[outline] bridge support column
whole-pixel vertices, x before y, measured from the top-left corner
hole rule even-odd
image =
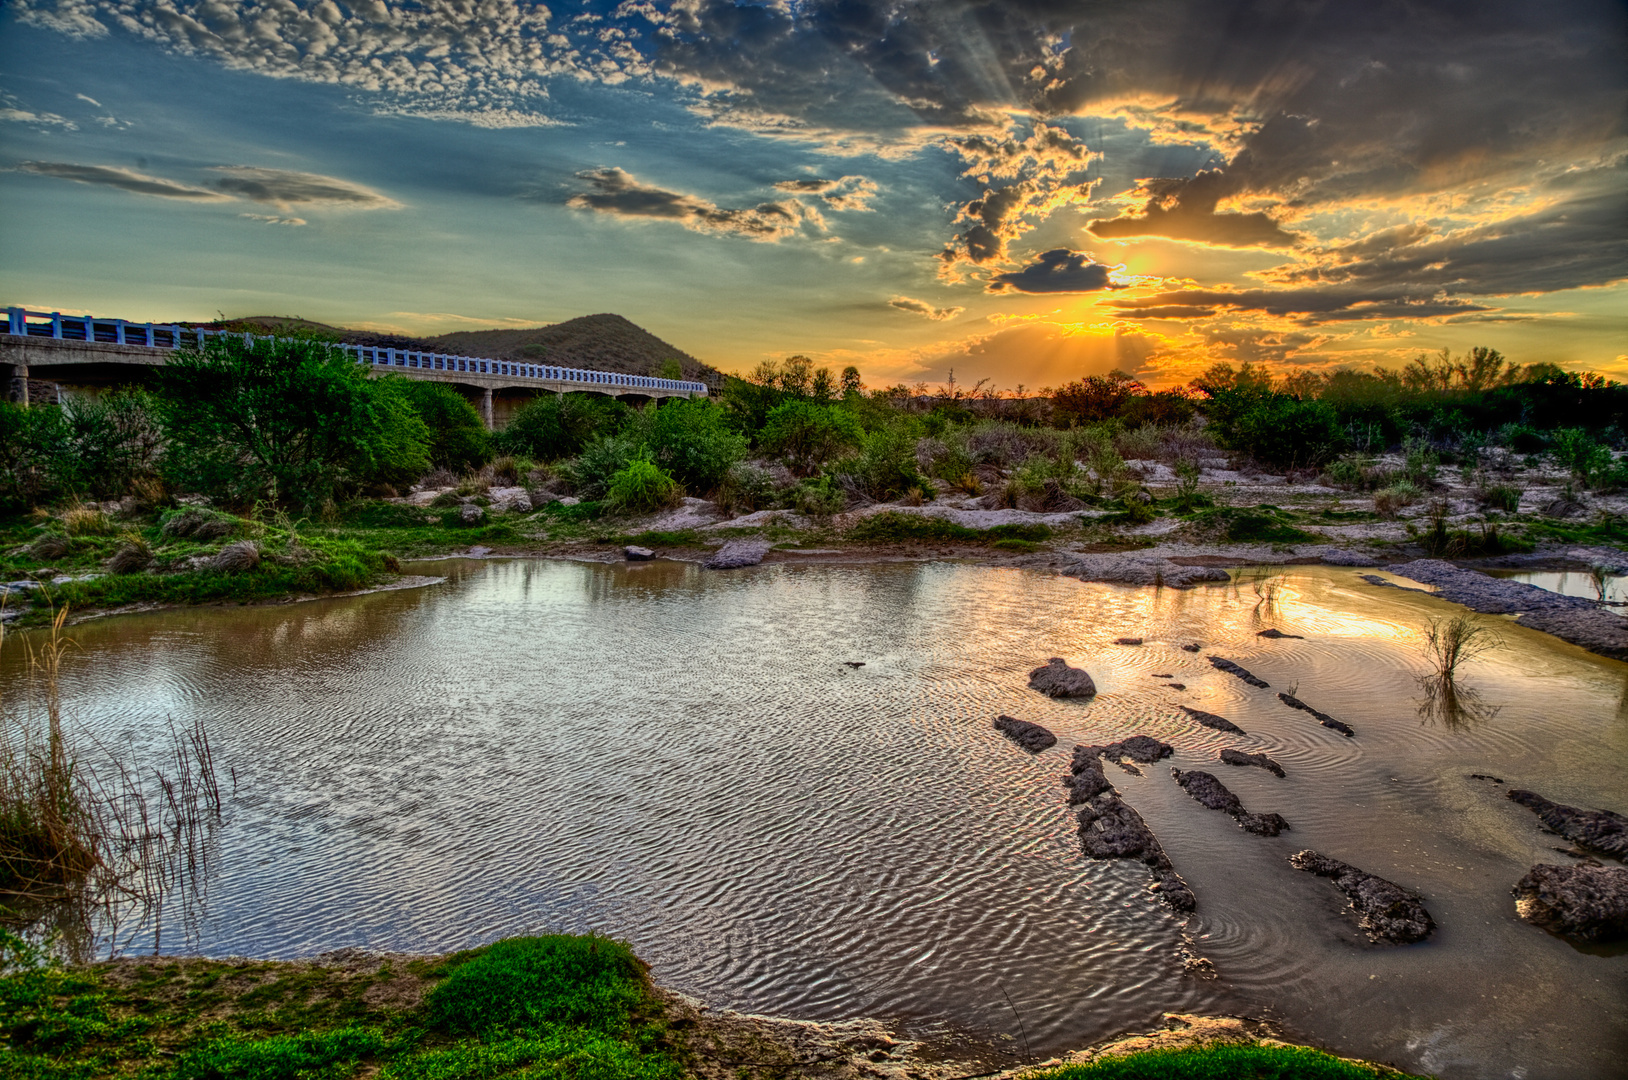
[[[494,430],[493,391],[490,387],[483,389],[481,411],[483,420],[488,430]]]
[[[29,404],[29,392],[28,388],[29,372],[27,365],[12,365],[5,387],[6,400],[23,405]]]

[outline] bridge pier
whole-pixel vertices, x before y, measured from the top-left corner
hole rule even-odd
[[[484,387],[482,394],[481,413],[486,428],[490,431],[494,429],[494,416],[493,391],[491,387]]]
[[[29,404],[29,370],[27,365],[23,364],[11,365],[11,371],[6,388],[7,400],[25,406]]]

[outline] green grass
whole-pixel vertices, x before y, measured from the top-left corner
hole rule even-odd
[[[105,966],[67,970],[35,962],[0,979],[0,1075],[33,1080],[345,1080],[367,1072],[395,1080],[519,1080],[680,1080],[682,1052],[674,1042],[640,961],[621,943],[595,937],[514,938],[440,960],[415,962],[408,971],[359,972],[267,962],[242,964],[193,959],[123,970]],[[402,1008],[369,1003],[370,988],[401,985],[397,980],[431,984],[420,1003]]]
[[[1194,513],[1189,519],[1193,530],[1237,543],[1291,543],[1311,541],[1317,538],[1294,525],[1295,516],[1290,512],[1265,504],[1250,509],[1227,507],[1212,508]]]
[[[1158,1050],[1107,1058],[1085,1065],[1069,1066],[1030,1074],[1048,1080],[1370,1080],[1410,1076],[1383,1067],[1345,1060],[1310,1048],[1268,1046],[1252,1044],[1212,1045],[1172,1050]]]

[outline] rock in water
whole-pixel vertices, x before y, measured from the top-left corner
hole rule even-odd
[[[1202,725],[1220,731],[1241,735],[1247,733],[1227,719],[1215,714],[1185,706],[1180,706],[1193,720]]]
[[[1053,657],[1048,660],[1046,665],[1031,671],[1028,686],[1053,698],[1087,697],[1096,695],[1096,688],[1089,674],[1082,670],[1071,667],[1061,658]]]
[[[654,550],[634,545],[629,545],[624,548],[625,558],[629,561],[649,561],[655,558]]]
[[[1591,811],[1556,803],[1528,790],[1509,790],[1507,797],[1533,811],[1548,828],[1584,847],[1622,859],[1628,859],[1628,818],[1609,811]]]
[[[1350,900],[1360,925],[1374,941],[1405,944],[1423,940],[1436,927],[1420,897],[1391,882],[1308,849],[1291,856],[1289,862],[1298,869],[1333,879],[1334,883]]]
[[[1259,688],[1267,688],[1269,684],[1259,679],[1239,665],[1231,661],[1215,656],[1209,656],[1209,662],[1218,669],[1234,675],[1252,686]]]
[[[1308,705],[1293,695],[1281,692],[1277,695],[1284,703],[1292,708],[1307,712],[1315,717],[1324,726],[1337,731],[1348,737],[1354,736],[1354,730],[1344,723]]]
[[[1052,732],[1040,725],[1018,719],[1002,714],[993,723],[994,728],[1025,750],[1033,754],[1037,754],[1056,744],[1057,738]]]
[[[1135,810],[1123,802],[1111,787],[1089,801],[1078,813],[1079,830],[1083,851],[1092,858],[1136,858],[1151,867],[1156,880],[1151,887],[1176,911],[1189,912],[1195,909],[1196,901],[1190,889],[1177,873],[1155,836]]]
[[[756,540],[734,540],[726,543],[715,553],[701,565],[708,569],[730,569],[758,565],[773,545],[768,542]]]
[[[1290,827],[1279,814],[1254,814],[1246,811],[1238,797],[1228,789],[1213,775],[1202,771],[1183,771],[1172,767],[1172,776],[1192,798],[1208,808],[1225,812],[1247,831],[1264,836],[1275,836]]]
[[[1535,866],[1513,887],[1518,915],[1524,920],[1559,934],[1587,942],[1616,940],[1628,936],[1628,869],[1589,865],[1567,866],[1540,864]]]
[[[1258,766],[1268,770],[1280,778],[1286,775],[1282,767],[1267,755],[1259,753],[1249,753],[1230,748],[1220,750],[1219,760],[1224,763],[1239,766]]]
[[[1275,628],[1268,628],[1268,629],[1258,632],[1256,636],[1269,639],[1289,639],[1304,640],[1301,635],[1286,634]]]

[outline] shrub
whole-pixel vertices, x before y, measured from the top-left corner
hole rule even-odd
[[[638,455],[639,447],[631,437],[617,435],[606,435],[587,445],[579,456],[564,470],[580,497],[589,500],[601,500],[609,490],[613,477]]]
[[[1494,440],[1519,454],[1535,454],[1540,453],[1547,448],[1548,441],[1544,434],[1527,424],[1513,423],[1505,425],[1496,432]]]
[[[1501,510],[1512,514],[1518,510],[1521,497],[1524,493],[1523,489],[1510,485],[1490,485],[1479,487],[1476,492],[1477,500],[1483,508]]]
[[[579,454],[592,442],[623,430],[634,416],[633,411],[619,401],[596,394],[572,393],[563,395],[544,394],[523,405],[512,417],[505,428],[492,437],[494,448],[505,453],[526,455],[538,460],[551,462]]]
[[[821,405],[795,399],[777,406],[769,412],[759,440],[764,452],[784,457],[796,472],[807,474],[844,452],[858,448],[864,442],[864,433],[852,414],[841,406]]]
[[[769,508],[776,502],[776,493],[773,478],[767,470],[747,462],[737,462],[726,474],[716,493],[716,502],[725,513],[733,515]]]
[[[1554,431],[1550,453],[1556,464],[1568,470],[1576,481],[1586,487],[1596,486],[1611,467],[1613,460],[1610,449],[1581,429],[1565,428]]]
[[[163,468],[177,483],[188,488],[242,502],[259,500],[311,509],[332,499],[341,487],[402,472],[417,476],[427,469],[428,430],[396,384],[403,380],[375,379],[343,352],[324,342],[300,338],[254,339],[225,335],[209,340],[201,350],[181,349],[171,354],[166,365],[155,370],[155,408],[167,442]]]
[[[1301,399],[1274,393],[1259,394],[1224,391],[1217,395],[1212,410],[1212,418],[1223,446],[1248,453],[1263,463],[1283,467],[1302,467],[1319,464],[1335,455],[1344,445],[1346,436],[1333,406],[1326,401]]]
[[[1394,518],[1401,509],[1413,505],[1421,494],[1418,488],[1410,482],[1403,480],[1375,493],[1374,498],[1375,511],[1383,517]]]
[[[160,535],[167,537],[189,538],[199,542],[205,542],[226,537],[237,531],[243,523],[241,519],[200,507],[185,507],[165,512],[160,519]]]
[[[865,543],[894,543],[902,541],[967,542],[985,538],[981,532],[940,518],[917,514],[906,514],[895,511],[886,511],[865,518],[847,530],[847,539]]]
[[[814,518],[827,518],[843,511],[847,505],[847,496],[826,477],[803,480],[792,492],[793,505],[801,513]]]
[[[721,483],[731,467],[746,456],[747,439],[727,427],[724,411],[708,399],[695,400],[670,400],[644,417],[639,434],[652,459],[680,483],[697,492],[711,491]]]
[[[860,453],[831,466],[832,474],[843,477],[864,495],[879,501],[896,499],[913,489],[931,490],[930,482],[921,475],[915,457],[915,437],[902,426],[880,428],[867,435]]]
[[[478,468],[491,458],[492,438],[475,406],[452,386],[433,381],[402,378],[402,392],[428,430],[427,454],[434,466],[459,472]]]
[[[650,1000],[644,967],[625,944],[596,936],[548,936],[503,939],[454,966],[449,975],[426,996],[426,1012],[431,1025],[448,1033],[485,1036],[536,1031],[552,1024],[568,1024],[611,1034],[621,1033]]]
[[[676,503],[682,491],[674,479],[648,459],[636,458],[614,474],[609,485],[606,500],[612,509],[627,512],[647,512]]]

